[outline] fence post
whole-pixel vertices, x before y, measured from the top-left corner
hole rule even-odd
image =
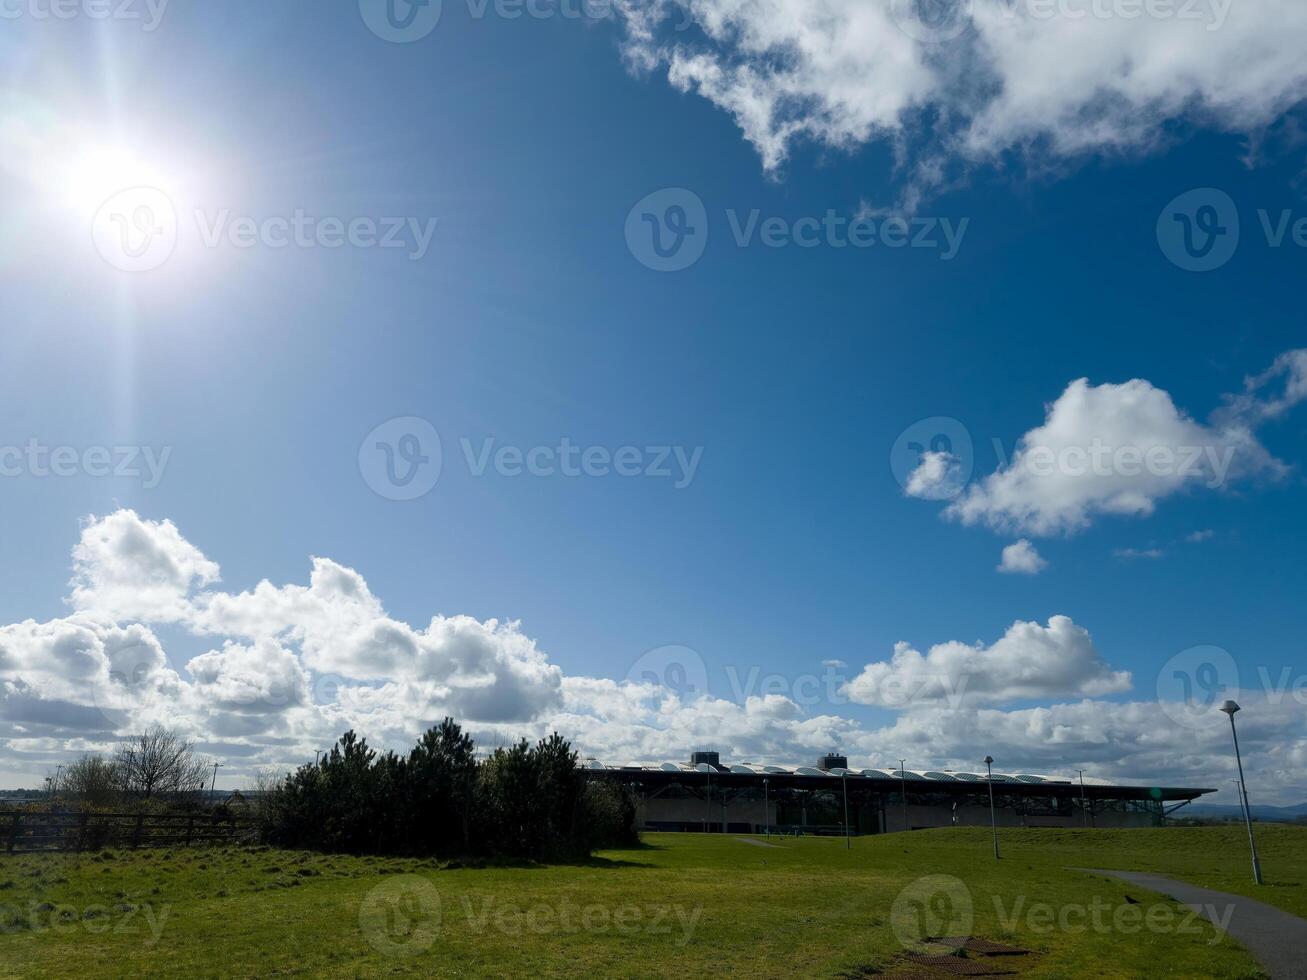
[[[77,843],[74,849],[79,852],[84,850],[87,825],[89,817],[89,813],[85,811],[79,814]]]
[[[13,854],[15,850],[22,818],[22,811],[14,811],[13,816],[11,830],[9,835],[8,844],[8,853]]]
[[[139,848],[144,830],[144,814],[142,813],[137,815],[133,844],[133,849]]]
[[[194,815],[192,814],[188,816],[188,819],[185,842],[188,847],[192,842],[194,819]]]

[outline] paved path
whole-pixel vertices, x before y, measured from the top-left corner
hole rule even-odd
[[[737,837],[736,840],[740,842],[760,847],[773,848],[780,848],[781,845],[769,843],[764,841],[760,841],[752,838]]]
[[[1282,910],[1250,898],[1199,887],[1154,874],[1133,872],[1081,869],[1121,880],[1171,897],[1214,922],[1216,916],[1229,918],[1226,931],[1253,954],[1273,980],[1307,980],[1307,921]]]

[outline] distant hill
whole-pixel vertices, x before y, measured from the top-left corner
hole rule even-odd
[[[1254,820],[1273,822],[1293,822],[1300,818],[1307,817],[1307,802],[1289,806],[1277,806],[1253,805],[1251,809]],[[1177,811],[1176,816],[1208,817],[1232,819],[1241,819],[1243,814],[1239,805],[1207,804],[1194,804]]]

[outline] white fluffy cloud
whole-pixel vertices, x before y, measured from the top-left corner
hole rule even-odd
[[[1043,423],[1020,437],[1011,458],[990,475],[964,489],[948,484],[959,463],[944,453],[926,453],[906,484],[909,495],[925,499],[950,499],[944,514],[965,524],[981,524],[999,532],[1044,536],[1076,533],[1104,515],[1143,517],[1152,514],[1159,501],[1178,493],[1199,490],[1218,491],[1255,476],[1281,477],[1289,468],[1270,454],[1256,436],[1253,428],[1279,417],[1307,397],[1307,351],[1297,350],[1283,353],[1266,372],[1247,380],[1243,393],[1229,397],[1208,422],[1199,422],[1177,407],[1169,393],[1142,379],[1096,385],[1083,378],[1072,382],[1047,409]]]
[[[1103,777],[1220,786],[1225,776],[1220,727],[1196,740],[1152,704],[1090,701],[1002,711],[1003,702],[1093,697],[1127,690],[1130,675],[1107,667],[1084,630],[1064,617],[1014,625],[993,645],[946,642],[920,653],[901,643],[890,661],[870,664],[847,686],[849,698],[899,710],[898,719],[879,729],[839,713],[845,701],[775,693],[741,694],[737,703],[700,692],[687,697],[653,683],[565,676],[515,624],[438,615],[422,630],[390,618],[359,572],[325,559],[314,559],[307,586],[261,584],[244,593],[209,590],[218,568],[172,526],[125,511],[87,523],[75,552],[74,604],[80,608],[64,619],[0,626],[0,741],[5,779],[35,786],[52,765],[82,751],[111,752],[116,736],[158,721],[179,729],[227,764],[223,777],[238,780],[264,766],[295,766],[352,727],[377,744],[402,748],[446,713],[456,716],[483,747],[559,730],[583,753],[612,762],[681,760],[692,747],[715,747],[728,759],[799,764],[833,748],[843,748],[857,765],[883,765],[908,755],[916,765],[966,769],[981,746],[1012,770],[1061,771],[1086,764]],[[1255,695],[1239,695],[1248,710],[1240,733],[1265,766],[1253,779],[1261,800],[1290,799],[1298,792],[1289,774],[1307,758],[1301,705],[1292,698],[1261,707]],[[158,620],[172,632],[222,641],[174,670],[149,623]],[[127,586],[142,582],[146,600]]]
[[[674,86],[707,99],[732,115],[769,170],[781,166],[796,140],[849,149],[879,138],[892,142],[902,160],[913,160],[917,183],[938,184],[950,158],[965,164],[990,159],[1011,148],[1059,158],[1088,152],[1144,150],[1161,141],[1166,123],[1181,117],[1230,132],[1256,132],[1307,95],[1307,7],[1297,0],[1202,0],[1195,4],[1152,4],[1079,0],[945,0],[945,4],[900,0],[624,0],[628,61],[643,71],[663,71]],[[942,9],[930,24],[918,14]]]
[[[89,517],[73,554],[74,575],[69,600],[74,609],[123,619],[134,618],[165,622],[184,618],[188,611],[187,596],[193,586],[204,586],[218,580],[221,570],[183,537],[170,521],[143,521],[133,510],[120,510],[104,518]]]
[[[896,643],[891,660],[871,663],[844,687],[844,693],[855,702],[897,709],[945,703],[953,707],[981,703],[996,703],[1065,696],[1097,696],[1130,690],[1130,672],[1112,670],[1099,654],[1087,630],[1065,616],[1053,616],[1046,627],[1036,622],[1015,622],[998,641],[989,646],[952,641],[934,645],[924,654],[904,642]]]
[[[1004,548],[1001,555],[1001,561],[997,568],[999,572],[1006,574],[1018,574],[1037,575],[1049,565],[1029,540],[1023,538]]]

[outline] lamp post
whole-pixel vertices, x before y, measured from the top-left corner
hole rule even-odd
[[[1082,794],[1082,821],[1086,827],[1089,825],[1089,810],[1084,781],[1084,776],[1085,770],[1081,769],[1076,770],[1079,775]]]
[[[992,766],[993,760],[992,756],[987,755],[984,761],[987,766],[991,815],[991,822],[993,838],[994,854],[996,860],[1000,860],[999,844],[997,834],[995,805],[994,801],[992,777]]]
[[[1241,759],[1234,716],[1241,708],[1234,700],[1226,700],[1220,706],[1219,710],[1229,716],[1236,755],[1245,821],[1249,838],[1253,869],[1255,882],[1259,885],[1263,884],[1263,878],[1259,858],[1257,852],[1251,818],[1251,813]]]
[[[848,816],[847,785],[847,769],[841,775],[843,798],[844,824],[846,843],[846,850],[851,848],[850,830]]]
[[[770,838],[770,817],[769,794],[769,780],[764,777],[764,824],[765,834],[768,839]]]
[[[905,831],[910,829],[908,817],[908,811],[906,795],[906,776],[904,767],[905,760],[900,759],[901,792],[904,826]]]
[[[216,761],[213,765],[214,774],[212,778],[209,798],[209,802],[212,803],[216,785],[217,770],[224,765]]]

